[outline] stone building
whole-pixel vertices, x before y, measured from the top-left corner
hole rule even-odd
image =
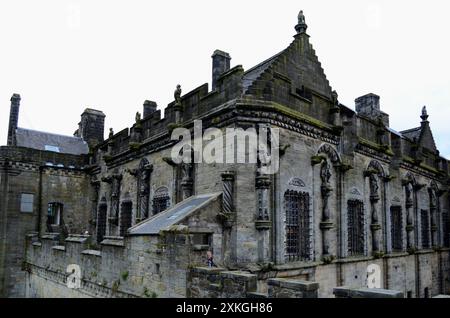
[[[389,127],[389,115],[380,110],[380,96],[370,94],[357,98],[354,110],[340,103],[336,92],[331,88],[310,41],[302,11],[298,17],[294,39],[288,48],[248,70],[239,65],[230,69],[230,54],[218,50],[213,53],[212,90],[205,84],[182,96],[180,85],[162,115],[155,102],[146,101],[133,126],[116,133],[111,130],[108,139],[104,140],[104,113],[86,108],[73,138],[18,128],[20,95],[12,96],[7,146],[0,148],[0,262],[1,296],[12,297],[332,297],[335,287],[367,287],[371,282],[371,267],[379,268],[379,287],[402,292],[404,297],[429,297],[450,292],[450,267],[449,178],[448,161],[440,155],[433,138],[426,108],[422,109],[420,127],[398,132]],[[261,163],[177,163],[170,154],[178,141],[171,138],[172,132],[181,126],[194,132],[195,120],[201,120],[203,131],[214,127],[225,136],[231,131],[226,128],[254,129],[261,135],[268,128],[279,128],[279,141],[274,149],[279,153],[279,170],[272,174],[261,174]],[[216,267],[206,267],[208,251],[213,254]]]

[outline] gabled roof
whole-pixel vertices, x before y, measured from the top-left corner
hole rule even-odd
[[[304,86],[325,96],[331,96],[331,88],[321,65],[315,51],[309,41],[309,36],[305,33],[295,35],[295,40],[284,50],[259,64],[244,73],[243,82],[244,93],[251,94],[254,89],[258,90],[264,81],[271,81],[274,73],[280,74],[290,79],[294,87],[300,88]]]
[[[419,127],[407,130],[401,132],[402,136],[407,138],[414,142],[418,143],[423,147],[429,150],[434,152],[437,151],[437,147],[430,127],[428,122],[420,127]]]
[[[67,154],[80,155],[89,153],[89,148],[87,143],[82,138],[76,137],[66,136],[49,133],[21,128],[16,128],[16,146],[40,150],[57,152]]]

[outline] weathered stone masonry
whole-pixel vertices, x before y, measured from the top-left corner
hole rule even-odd
[[[293,42],[280,53],[246,71],[240,65],[230,68],[230,54],[218,50],[213,54],[212,91],[206,83],[183,96],[179,86],[163,117],[155,102],[146,101],[133,126],[116,133],[111,129],[108,139],[103,139],[105,114],[86,108],[73,138],[18,128],[20,96],[13,95],[7,146],[0,148],[0,294],[11,297],[324,297],[430,297],[450,292],[449,170],[447,160],[441,156],[435,145],[426,108],[422,110],[420,127],[398,133],[389,127],[389,115],[381,111],[379,95],[369,94],[355,100],[355,111],[340,103],[337,92],[333,91],[311,44],[304,16],[301,12]],[[280,169],[273,175],[261,174],[261,163],[208,164],[204,163],[176,164],[171,157],[171,131],[180,126],[194,131],[194,120],[201,120],[203,129],[218,128],[225,136],[227,128],[255,129],[260,135],[264,128],[280,128]],[[380,284],[385,291],[367,292],[369,264],[381,269]],[[81,267],[81,289],[69,289],[67,266],[73,264]],[[207,252],[211,252],[217,267],[207,268]]]

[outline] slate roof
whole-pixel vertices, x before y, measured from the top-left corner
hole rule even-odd
[[[399,132],[403,135],[401,136],[403,136],[411,140],[412,141],[414,141],[415,138],[418,141],[421,135],[422,129],[422,127],[418,127],[416,128],[415,128]]]
[[[77,155],[86,154],[90,151],[87,143],[82,138],[60,135],[44,132],[20,128],[17,128],[16,133],[16,146],[21,147],[30,148],[40,150],[54,151],[61,153]]]
[[[222,193],[213,193],[211,194],[198,195],[189,198],[163,212],[160,213],[129,229],[129,235],[158,235],[160,231],[169,228],[169,227],[178,223],[199,209],[205,207],[210,203]]]

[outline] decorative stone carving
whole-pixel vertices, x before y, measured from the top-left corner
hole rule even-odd
[[[436,183],[432,183],[430,188],[428,189],[429,193],[430,203],[430,208],[431,226],[432,236],[431,234],[432,242],[432,246],[438,246],[438,234],[437,232],[438,228],[436,220],[437,220],[437,216],[439,209],[439,199],[437,194],[438,190]]]
[[[303,13],[303,11],[300,11],[298,15],[298,23],[295,27],[297,34],[301,34],[306,32],[307,28],[307,25],[305,21],[305,17]]]
[[[187,199],[193,195],[193,171],[194,167],[192,163],[184,163],[184,162],[180,164],[180,166],[182,177],[181,184],[183,196],[183,200]]]
[[[318,151],[318,154],[326,154],[333,164],[337,164],[341,161],[339,156],[336,150],[331,146],[327,144],[323,144]]]
[[[350,191],[350,194],[358,196],[361,196],[361,192],[356,188],[352,188]]]
[[[413,214],[414,214],[413,210],[415,203],[414,204],[415,198],[415,190],[414,186],[416,183],[414,177],[409,173],[406,178],[403,182],[405,189],[405,198],[406,216],[407,222],[406,226],[407,236],[407,246],[408,250],[412,250],[415,248],[414,235],[414,227]]]
[[[371,226],[370,226],[372,233],[372,247],[373,253],[378,253],[380,250],[381,233],[380,235],[381,225],[379,219],[379,215],[378,208],[380,199],[380,195],[379,193],[380,189],[378,183],[380,179],[384,179],[385,174],[383,169],[381,165],[378,161],[372,161],[365,172],[365,176],[369,178],[370,197],[371,207]]]
[[[227,228],[231,228],[233,225],[235,217],[234,206],[234,189],[235,173],[232,171],[226,171],[221,174],[222,178],[223,187],[222,208],[222,212],[218,214],[223,224]]]
[[[288,184],[291,186],[296,187],[304,187],[306,186],[305,182],[301,179],[297,177],[295,177],[290,180]]]
[[[257,222],[257,228],[261,230],[270,228],[270,224],[267,222],[270,222],[269,189],[271,184],[270,177],[266,175],[261,175],[256,177],[256,191],[258,203]]]
[[[111,205],[111,210],[109,218],[109,220],[112,224],[117,225],[118,225],[119,208],[120,200],[120,189],[121,185],[122,175],[118,174],[115,174],[111,176],[107,176],[102,178],[102,182],[104,182],[110,184],[111,188],[111,193],[110,197]]]
[[[143,158],[141,161],[136,175],[138,179],[137,181],[138,185],[138,204],[136,220],[138,222],[145,219],[149,218],[149,205],[150,183],[150,177],[153,170],[153,165],[149,163],[147,159]]]

